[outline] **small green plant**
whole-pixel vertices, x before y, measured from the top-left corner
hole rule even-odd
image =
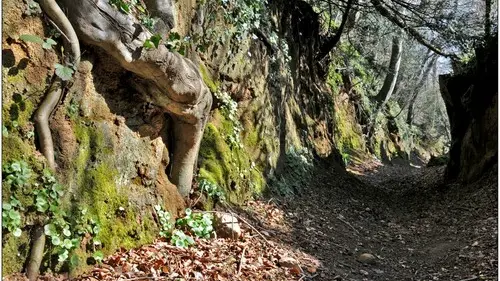
[[[21,216],[20,211],[24,210],[19,201],[15,197],[11,196],[9,203],[3,202],[2,207],[3,212],[2,213],[2,227],[7,229],[10,232],[16,237],[20,237],[22,233],[21,226]]]
[[[92,256],[96,262],[100,263],[102,262],[104,258],[104,253],[103,255],[102,251],[95,251],[93,255]]]
[[[213,231],[212,220],[212,215],[208,213],[193,213],[191,209],[187,208],[185,211],[186,214],[184,218],[177,219],[176,226],[182,227],[189,228],[189,231],[194,234],[198,237],[203,238],[209,238]]]
[[[238,110],[238,105],[236,101],[234,101],[228,93],[223,91],[220,91],[213,94],[220,101],[221,105],[221,111],[224,116],[233,123],[233,131],[226,137],[226,141],[227,141],[231,148],[243,148],[243,146],[240,137],[240,133],[243,129],[243,128],[238,118],[237,112]]]
[[[130,3],[122,0],[110,0],[109,3],[114,6],[120,11],[126,14],[130,14],[132,6],[133,7],[136,3],[137,5],[137,1],[130,1]]]
[[[159,45],[162,39],[162,38],[160,35],[156,34],[147,39],[146,39],[143,45],[146,49],[157,48],[158,48]]]
[[[301,192],[307,184],[311,176],[311,171],[314,166],[312,154],[305,148],[300,148],[290,147],[286,154],[284,172],[277,178],[273,176],[270,180],[270,187],[277,193],[282,196],[292,196]]]
[[[36,184],[33,193],[35,196],[35,204],[37,212],[44,214],[48,217],[49,223],[44,226],[44,232],[49,238],[50,242],[58,256],[58,261],[63,262],[68,259],[70,251],[78,246],[79,239],[73,238],[73,234],[70,228],[70,224],[66,218],[66,214],[60,207],[60,199],[64,193],[63,188],[49,170],[43,170],[42,185]]]
[[[71,79],[75,70],[75,68],[73,64],[68,64],[64,65],[57,63],[55,65],[55,71],[56,75],[64,81],[67,81]]]
[[[67,107],[67,112],[70,118],[71,117],[75,117],[79,110],[79,103],[74,99],[72,99]]]
[[[31,42],[39,44],[45,49],[52,49],[53,46],[57,45],[57,42],[50,38],[43,39],[35,35],[23,34],[18,38],[26,42]],[[70,63],[64,65],[57,63],[54,66],[56,75],[64,81],[67,81],[71,79],[75,70],[76,70],[74,65]]]
[[[190,236],[185,234],[183,231],[179,230],[174,230],[172,234],[171,241],[172,244],[178,247],[185,248],[189,246],[194,244],[194,239]]]
[[[53,46],[57,45],[57,42],[55,41],[51,38],[47,38],[44,40],[41,38],[35,35],[25,34],[22,35],[18,38],[26,42],[30,42],[39,44],[45,49],[52,49]]]
[[[186,216],[177,220],[175,225],[179,228],[175,230],[171,220],[171,215],[159,205],[155,205],[154,208],[159,219],[160,231],[160,236],[169,239],[172,244],[178,247],[187,247],[194,244],[194,240],[193,237],[185,233],[184,230],[201,238],[209,238],[213,231],[212,220],[212,216],[207,213],[202,214],[194,213],[189,208],[185,210]]]
[[[3,165],[3,182],[11,185],[15,187],[22,187],[26,185],[30,179],[32,175],[32,171],[30,167],[29,167],[27,163],[21,160],[17,161],[15,160],[9,163]]]
[[[141,15],[143,16],[140,16],[140,20],[141,24],[145,27],[150,31],[153,32],[154,26],[156,23],[158,19],[157,18],[153,18],[149,16],[145,15]]]
[[[73,237],[73,233],[71,232],[69,223],[63,217],[64,213],[62,213],[58,216],[52,220],[52,222],[44,226],[44,232],[50,239],[51,243],[55,250],[58,255],[58,262],[63,262],[67,260],[69,256],[70,251],[76,248],[79,243],[79,239]]]
[[[199,187],[202,192],[206,192],[208,196],[209,197],[223,201],[225,200],[225,196],[224,193],[220,187],[216,184],[211,182],[206,179],[201,179],[199,182]]]
[[[55,213],[59,210],[59,199],[64,193],[62,185],[58,184],[54,176],[48,170],[44,170],[42,178],[42,188],[36,189],[33,192],[36,197],[35,201],[35,205],[38,212],[44,213],[48,210]]]
[[[158,216],[160,227],[160,235],[161,237],[170,238],[172,234],[173,225],[172,222],[172,218],[169,212],[164,210],[160,205],[155,205],[154,208]]]
[[[38,3],[32,0],[27,0],[27,6],[25,12],[25,14],[29,16],[34,15],[38,15],[42,13],[42,11]]]

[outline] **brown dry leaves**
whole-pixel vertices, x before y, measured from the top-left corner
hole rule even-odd
[[[105,280],[139,280],[143,279],[168,280],[179,279],[184,280],[295,280],[299,278],[287,268],[278,267],[278,260],[281,252],[277,246],[270,242],[271,245],[247,233],[241,241],[234,241],[230,239],[197,239],[195,246],[188,248],[179,248],[171,245],[167,242],[158,239],[154,244],[127,251],[122,251],[109,257],[100,265],[93,269],[90,275],[76,279],[82,281]]]
[[[75,279],[80,281],[113,280],[200,280],[208,281],[241,280],[303,280],[309,273],[310,262],[299,262],[305,254],[293,250],[273,241],[266,241],[246,225],[241,224],[244,230],[243,237],[239,240],[215,238],[211,239],[195,239],[195,245],[189,248],[178,248],[163,240],[157,240],[151,245],[144,246],[138,249],[122,250],[104,260],[102,264],[95,267],[89,274]],[[252,202],[247,205],[257,213],[266,214],[260,218],[264,224],[278,225],[283,223],[283,212],[271,204],[262,202]],[[297,261],[297,266],[291,267],[280,266],[279,261],[284,256],[294,257]],[[320,263],[316,263],[315,270]]]

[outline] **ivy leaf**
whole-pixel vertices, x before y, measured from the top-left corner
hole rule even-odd
[[[175,246],[178,247],[185,248],[186,246],[186,244],[184,240],[179,240],[181,239],[175,241]]]
[[[162,37],[158,34],[153,35],[150,39],[150,40],[154,45],[157,49],[159,45],[161,40],[162,40]]]
[[[14,172],[20,172],[21,170],[21,166],[20,162],[13,162],[10,167],[13,173]]]
[[[147,48],[145,49],[150,49],[154,47],[154,45],[151,41],[150,39],[146,39],[143,45],[143,47]]]
[[[73,254],[70,259],[70,264],[74,267],[76,268],[79,264],[79,258],[77,254]]]
[[[26,42],[30,42],[40,44],[42,45],[44,42],[41,38],[35,35],[25,34],[19,36],[19,39]]]
[[[71,68],[57,63],[55,65],[55,71],[56,75],[64,81],[67,81],[71,79],[74,72],[75,71]]]
[[[120,9],[127,14],[131,13],[130,12],[130,5],[129,5],[126,3],[122,2],[121,4],[120,2]]]
[[[63,233],[66,237],[70,237],[71,235],[71,230],[70,232],[69,228],[65,228],[63,231]]]
[[[53,47],[51,46],[57,45],[57,42],[50,38],[47,38],[43,44],[42,43],[42,48],[46,49],[50,49]]]
[[[98,234],[100,231],[100,227],[97,225],[95,225],[92,229],[94,235]]]
[[[171,32],[169,35],[169,41],[171,41],[180,40],[181,36],[176,32]]]

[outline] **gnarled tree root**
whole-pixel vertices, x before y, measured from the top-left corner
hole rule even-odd
[[[39,138],[40,149],[42,153],[46,158],[50,169],[54,172],[56,168],[54,156],[54,149],[52,137],[49,126],[49,119],[50,115],[56,107],[61,97],[64,83],[60,78],[56,76],[53,83],[49,89],[47,95],[40,106],[35,113],[34,120],[35,128]],[[63,12],[54,0],[39,0],[39,3],[44,12],[48,14],[57,26],[59,30],[64,33],[64,38],[69,41],[64,43],[69,51],[66,55],[66,62],[72,62],[76,69],[80,60],[80,48],[78,39],[74,30],[71,24]],[[32,234],[32,246],[30,252],[30,258],[27,265],[26,274],[30,281],[34,281],[38,278],[40,266],[43,258],[46,237],[45,237],[43,225],[39,223],[33,227]]]
[[[145,49],[143,45],[145,40],[150,38],[152,34],[131,17],[121,13],[110,5],[107,0],[80,0],[76,6],[74,0],[59,0],[60,5],[67,11],[68,18],[73,25],[79,37],[83,42],[100,47],[118,61],[121,66],[144,79],[139,85],[143,89],[139,89],[145,99],[162,108],[174,118],[174,145],[172,166],[171,181],[176,184],[181,195],[187,197],[191,189],[194,167],[196,162],[203,131],[212,103],[212,97],[197,68],[190,60],[176,53],[169,51],[163,44],[153,49]],[[167,8],[172,6],[163,4],[154,6],[153,10],[159,7]],[[167,0],[152,0],[145,3],[157,2],[163,2]],[[172,11],[160,11],[164,14],[171,15]]]

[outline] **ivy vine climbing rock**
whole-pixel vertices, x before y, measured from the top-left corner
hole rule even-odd
[[[133,84],[137,91],[142,94],[144,99],[160,107],[173,118],[173,126],[174,142],[171,177],[171,181],[177,185],[179,193],[184,197],[188,196],[191,188],[194,169],[204,128],[212,105],[212,97],[197,68],[190,60],[176,53],[169,51],[166,46],[160,45],[156,48],[143,48],[144,42],[153,36],[150,32],[140,24],[133,16],[122,13],[113,7],[106,0],[83,0],[76,3],[72,0],[63,0],[58,2],[63,10],[67,11],[66,15],[73,26],[80,40],[87,44],[97,46],[116,59],[122,67],[136,75]],[[172,9],[173,5],[167,0],[146,1],[147,8],[156,11],[160,8],[165,9]],[[167,26],[173,25],[172,19],[173,11],[162,10],[165,20],[170,21]]]

